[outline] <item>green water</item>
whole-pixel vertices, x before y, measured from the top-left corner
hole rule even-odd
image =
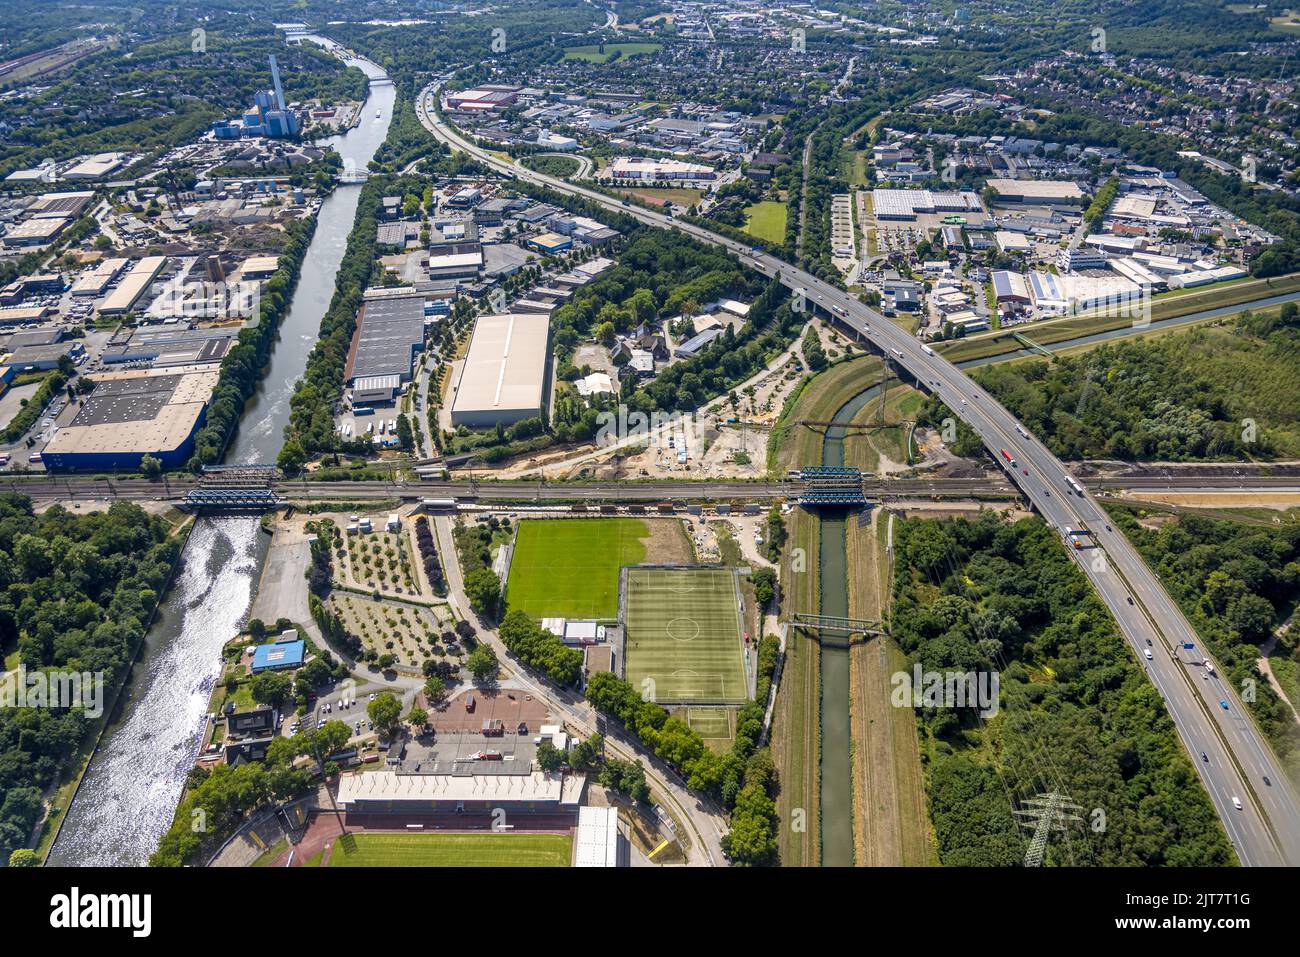
[[[838,645],[833,638],[822,642],[820,660],[820,688],[821,753],[820,757],[821,859],[823,866],[851,866],[853,862],[853,831],[850,711],[850,666],[848,644]],[[847,510],[823,509],[820,514],[819,557],[820,576],[819,613],[825,616],[848,617],[849,607],[847,573]],[[849,400],[833,416],[823,444],[822,465],[843,466],[846,427],[863,407],[882,393],[878,383]]]

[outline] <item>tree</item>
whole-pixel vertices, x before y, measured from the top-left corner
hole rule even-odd
[[[429,720],[428,712],[424,708],[420,707],[416,704],[412,704],[406,718],[407,723],[418,729],[423,730],[428,726]]]
[[[494,611],[500,596],[500,580],[489,568],[476,568],[464,577],[464,587],[472,608],[481,615],[488,615]]]
[[[12,851],[7,865],[12,868],[32,868],[41,866],[41,860],[38,854],[34,850],[26,848],[19,848]]]
[[[427,677],[423,690],[428,701],[432,704],[437,704],[442,702],[446,696],[446,684],[442,677],[436,674]]]
[[[538,766],[542,771],[551,772],[558,770],[564,764],[565,756],[549,739],[545,739],[538,746],[535,753]]]
[[[495,677],[498,669],[498,659],[492,648],[485,644],[479,644],[470,654],[465,665],[478,683],[486,682]]]
[[[140,470],[143,475],[151,480],[159,478],[162,474],[162,461],[158,458],[148,454],[142,456],[140,464]]]
[[[399,445],[402,451],[411,451],[414,446],[414,439],[412,429],[407,416],[403,413],[398,415],[396,422],[397,435],[399,440]]]
[[[251,696],[255,702],[278,707],[289,697],[292,689],[292,680],[288,674],[277,672],[267,671],[259,674],[254,677],[251,684]]]
[[[367,714],[376,729],[386,736],[390,735],[397,727],[401,719],[401,704],[398,698],[389,692],[382,692],[367,704]]]

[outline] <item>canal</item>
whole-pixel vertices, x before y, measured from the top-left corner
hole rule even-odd
[[[124,704],[101,740],[47,861],[56,866],[144,865],[171,822],[186,774],[198,751],[210,693],[220,671],[220,647],[238,632],[248,612],[269,542],[256,517],[200,518],[188,541],[173,587],[165,598],[128,681]],[[276,462],[295,384],[301,377],[330,299],[359,201],[360,185],[341,185],[323,201],[292,304],[281,324],[269,364],[226,455],[226,462],[241,464]],[[346,133],[321,141],[339,151],[346,167],[364,170],[387,134],[396,94],[392,84],[371,85],[358,125]],[[385,76],[382,70],[366,60],[346,59],[373,79]],[[309,37],[310,41],[332,46],[326,39]]]
[[[847,641],[840,645],[834,638],[820,642],[821,727],[820,806],[821,862],[823,866],[852,866],[854,857],[850,711],[850,661]],[[849,617],[847,526],[852,511],[822,507],[820,512],[819,551],[819,613],[824,616]],[[847,426],[864,407],[883,392],[880,382],[848,400],[833,416],[823,441],[822,465],[844,466]]]

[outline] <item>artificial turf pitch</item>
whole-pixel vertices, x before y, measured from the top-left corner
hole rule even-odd
[[[663,704],[692,703],[740,704],[749,697],[744,665],[739,597],[734,572],[727,569],[684,569],[634,568],[627,570],[625,678],[633,687]]]
[[[520,522],[509,571],[507,598],[510,609],[521,609],[532,618],[614,619],[618,613],[619,570],[622,566],[642,563],[647,555],[644,540],[650,533],[644,520],[621,519],[545,519]]]
[[[328,861],[329,867],[390,867],[394,866],[447,867],[523,866],[546,867],[566,867],[571,865],[572,839],[566,834],[549,834],[490,833],[356,833],[351,836],[349,851],[337,840]]]

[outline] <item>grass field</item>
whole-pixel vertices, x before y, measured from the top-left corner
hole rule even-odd
[[[742,703],[748,698],[742,650],[740,609],[734,573],[726,569],[630,569],[628,573],[626,621],[626,678],[635,688],[653,691],[653,699],[661,703]]]
[[[783,243],[785,239],[787,220],[787,205],[781,202],[763,201],[748,207],[745,211],[747,219],[745,231],[758,238],[777,244]]]
[[[602,45],[593,45],[569,48],[565,50],[564,60],[579,60],[601,64],[608,62],[617,52],[626,57],[657,52],[661,47],[659,43],[645,42],[629,42],[613,44],[609,43]]]
[[[329,860],[329,867],[519,867],[568,867],[572,860],[571,837],[559,834],[487,833],[451,833],[360,833],[352,835],[346,850],[342,840],[336,842]]]
[[[646,522],[638,519],[604,519],[566,519],[522,521],[519,526],[508,579],[507,596],[510,609],[522,609],[532,618],[554,617],[614,619],[618,613],[619,567],[643,563],[650,531]]]

